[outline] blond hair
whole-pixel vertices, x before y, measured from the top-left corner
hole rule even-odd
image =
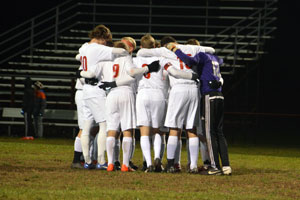
[[[149,34],[147,34],[141,38],[141,46],[144,48],[154,48],[155,46],[155,39]]]
[[[129,48],[128,45],[121,41],[117,41],[113,43],[115,44],[113,46],[115,47],[122,48],[129,52]]]

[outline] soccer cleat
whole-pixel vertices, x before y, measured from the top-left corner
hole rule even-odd
[[[121,171],[124,172],[131,172],[136,171],[130,167],[129,167],[124,164],[123,164],[121,168]]]
[[[174,159],[168,159],[168,162],[166,167],[165,172],[170,173],[175,173],[176,171],[174,167]]]
[[[99,162],[98,164],[97,162],[96,169],[101,170],[107,170],[108,164],[106,163],[105,162],[102,166]]]
[[[209,169],[205,171],[201,171],[200,174],[203,175],[221,175],[222,173],[222,171],[216,168],[214,168],[210,167]]]
[[[181,172],[181,165],[178,163],[177,162],[174,166],[175,170],[175,172]]]
[[[223,166],[222,169],[222,174],[225,175],[231,175],[232,174],[232,170],[230,166]]]
[[[143,166],[141,170],[144,171],[148,170],[147,169],[147,165],[146,161],[143,161]]]
[[[131,161],[129,161],[129,167],[133,169],[134,169],[134,171],[138,170],[138,166],[134,165],[135,164]]]
[[[200,167],[199,166],[198,170],[201,174],[202,171],[207,171],[209,168],[209,166],[204,165]]]
[[[155,172],[162,172],[163,171],[162,166],[162,164],[160,158],[156,158],[154,162]]]
[[[84,169],[95,169],[95,165],[93,163],[89,164],[88,163],[84,163],[84,167],[83,165]]]
[[[114,171],[114,165],[113,164],[109,164],[106,170],[109,171]]]
[[[199,173],[198,172],[198,168],[196,167],[192,169],[190,169],[189,168],[188,173],[195,174]]]
[[[79,162],[75,162],[77,163],[72,163],[71,166],[72,169],[83,169],[84,168],[82,164]]]
[[[121,170],[121,165],[119,161],[116,161],[114,162],[115,170]]]
[[[155,166],[151,165],[145,170],[145,173],[149,173],[154,172],[154,167]]]

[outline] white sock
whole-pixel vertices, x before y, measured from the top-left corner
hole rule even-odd
[[[81,137],[81,142],[83,155],[86,163],[91,164],[91,158],[89,152],[90,144],[89,146],[90,140],[89,134],[93,121],[87,120],[86,119],[84,126]]]
[[[178,137],[176,136],[169,136],[167,146],[167,159],[174,159],[175,157],[175,153],[178,142]]]
[[[153,147],[154,149],[154,159],[159,158],[160,158],[161,148],[162,144],[160,143],[162,143],[162,139],[160,134],[156,133],[154,137]]]
[[[166,137],[167,136],[163,135],[161,137],[161,147],[160,158],[162,161],[164,156],[166,144]]]
[[[74,151],[78,152],[82,152],[82,150],[81,139],[78,137],[77,136],[74,142]]]
[[[176,163],[180,164],[181,156],[182,142],[181,138],[179,141],[178,139],[178,141],[175,153],[175,159],[174,163],[176,164]]]
[[[150,167],[148,166],[152,165],[150,144],[149,136],[141,136],[140,139],[140,143],[143,154],[147,163],[147,167]]]
[[[114,151],[115,141],[115,137],[107,137],[106,143],[107,155],[108,160],[108,164],[114,164]]]
[[[105,159],[106,141],[107,136],[106,129],[106,122],[102,122],[100,123],[99,124],[99,131],[97,140],[98,154],[98,163],[102,164],[101,165],[105,164],[106,160]]]
[[[199,138],[197,137],[192,137],[194,138],[189,138],[189,144],[190,158],[191,160],[190,165],[190,169],[197,168],[197,164],[199,151]]]
[[[120,138],[115,140],[114,155],[114,162],[119,161],[120,161],[120,145],[121,143]]]
[[[127,166],[128,168],[129,164],[130,157],[132,145],[132,139],[133,141],[132,137],[123,137],[122,145],[123,155],[123,164]]]

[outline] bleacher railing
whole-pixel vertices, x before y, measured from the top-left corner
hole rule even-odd
[[[142,2],[122,4],[111,1],[107,3],[99,3],[95,0],[80,2],[76,0],[69,0],[5,32],[0,35],[1,58],[0,64],[3,64],[28,51],[32,57],[34,48],[50,40],[57,44],[60,35],[64,32],[78,25],[83,26],[89,26],[89,29],[98,24],[104,24],[115,27],[128,28],[130,33],[134,33],[138,27],[143,34],[148,32],[158,36],[169,35],[173,34],[177,37],[179,42],[183,42],[186,37],[195,37],[200,39],[205,45],[214,46],[221,55],[226,59],[230,59],[230,67],[236,67],[243,66],[237,64],[242,57],[238,56],[239,52],[254,53],[257,58],[259,56],[262,43],[264,39],[270,38],[271,33],[277,28],[273,25],[276,18],[272,14],[277,10],[274,6],[278,0],[264,0],[256,1],[265,3],[264,7],[244,7],[224,6],[226,1],[217,1],[213,3],[207,0],[198,2],[199,6],[194,3],[179,5],[178,1],[171,5],[164,5],[163,2],[152,0]],[[227,16],[219,13],[238,10],[254,12],[247,16],[237,15]],[[230,20],[234,24],[229,25],[217,24],[222,20]],[[251,43],[256,44],[253,50],[246,49]],[[126,23],[122,18],[129,18]],[[57,45],[54,45],[54,49],[57,49]],[[211,23],[212,19],[216,22]],[[227,46],[219,46],[222,44]],[[231,52],[227,51],[231,48]]]

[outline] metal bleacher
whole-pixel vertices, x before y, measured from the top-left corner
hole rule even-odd
[[[273,39],[276,28],[276,22],[277,0],[223,0],[211,1],[207,0],[191,1],[184,1],[134,0],[125,3],[119,0],[69,0],[1,34],[0,87],[1,107],[20,107],[23,93],[23,80],[28,76],[35,80],[40,80],[44,84],[49,108],[58,109],[75,109],[74,98],[75,73],[80,63],[74,59],[81,44],[88,40],[87,34],[95,25],[104,24],[112,30],[113,40],[118,40],[124,36],[130,36],[136,39],[138,47],[141,36],[149,32],[158,40],[166,35],[172,35],[179,43],[183,43],[190,38],[197,38],[202,45],[214,47],[218,55],[224,59],[225,64],[222,68],[223,76],[235,76],[236,70],[248,68],[260,59],[261,55],[267,53],[264,48],[266,41]]]

